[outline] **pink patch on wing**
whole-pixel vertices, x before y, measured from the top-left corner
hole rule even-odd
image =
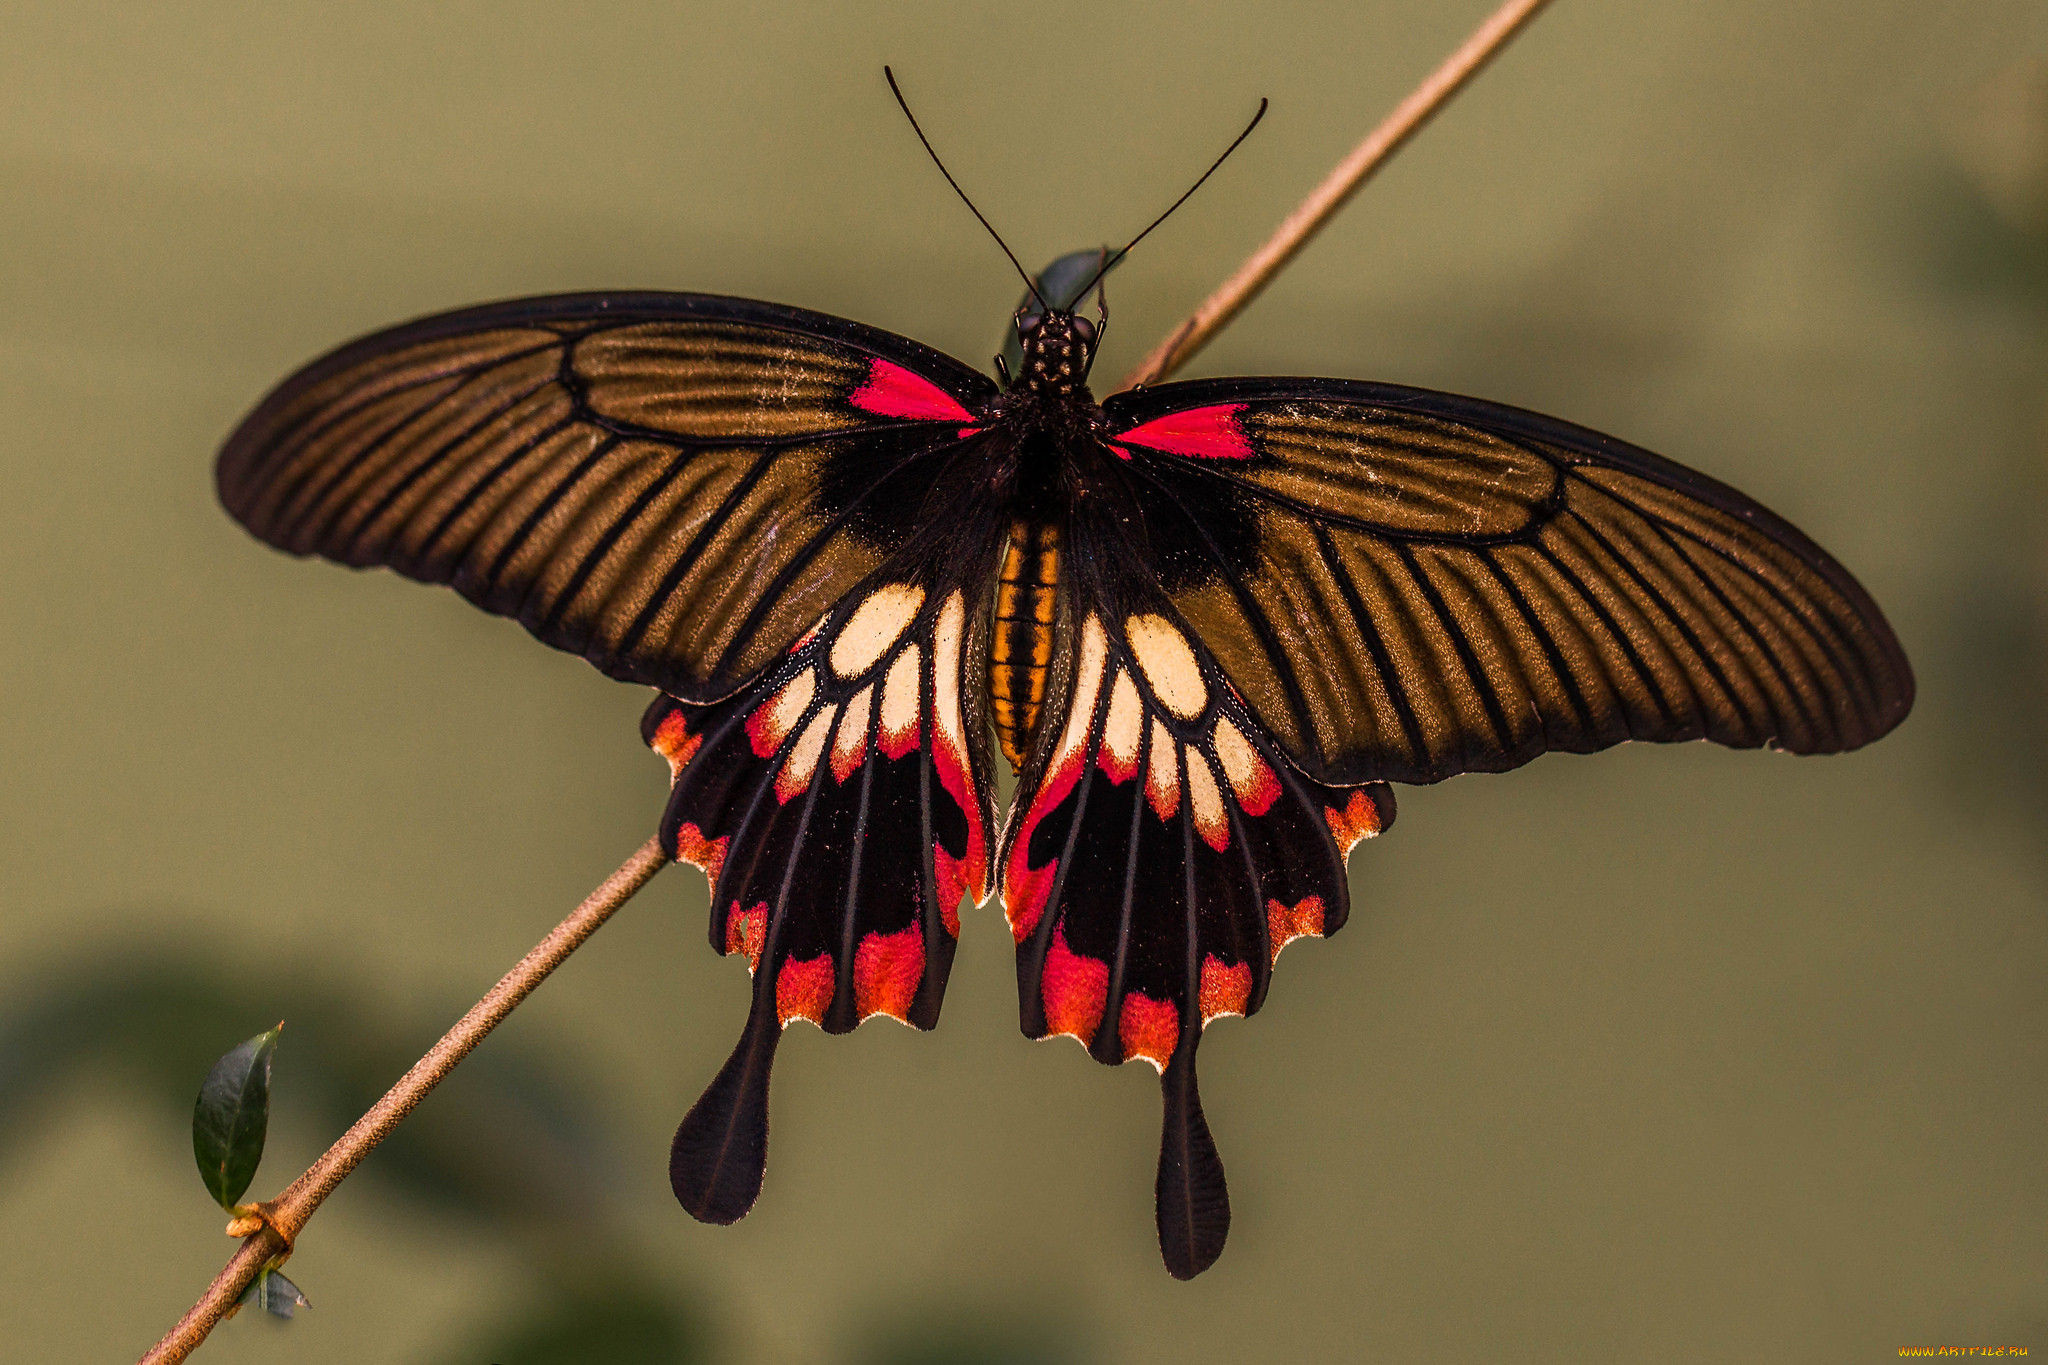
[[[878,359],[873,362],[868,380],[849,395],[848,401],[857,408],[876,415],[921,420],[971,422],[974,416],[954,397],[928,380],[903,367]]]
[[[921,930],[916,925],[891,934],[870,933],[861,940],[855,953],[854,984],[857,1016],[862,1019],[880,1013],[905,1021],[924,972],[925,956]]]
[[[784,1025],[796,1018],[803,1018],[820,1024],[833,996],[835,985],[834,963],[828,953],[806,961],[785,960],[778,974],[776,986],[777,1010]]]
[[[1070,951],[1064,936],[1064,925],[1057,926],[1041,972],[1041,993],[1049,1036],[1063,1034],[1074,1036],[1085,1045],[1091,1043],[1105,1011],[1108,963]]]
[[[1116,440],[1187,457],[1217,459],[1249,459],[1256,453],[1236,416],[1245,409],[1243,404],[1226,404],[1171,413],[1118,434]]]
[[[1156,1001],[1139,992],[1131,991],[1124,996],[1119,1024],[1119,1035],[1126,1061],[1142,1056],[1162,1070],[1170,1060],[1178,1041],[1179,1028],[1178,1009],[1171,1001]]]

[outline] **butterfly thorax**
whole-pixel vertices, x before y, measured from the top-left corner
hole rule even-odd
[[[1089,359],[1096,333],[1095,324],[1070,312],[1052,311],[1041,315],[1029,314],[1019,322],[1021,361],[1016,386],[1031,393],[1078,399],[1093,406],[1086,385]]]
[[[1090,452],[1101,451],[1109,423],[1085,384],[1096,331],[1092,322],[1058,311],[1020,318],[1021,367],[1015,381],[989,414],[1012,435],[1007,483],[1012,519],[996,587],[987,678],[990,712],[1002,751],[1016,769],[1023,766],[1039,725],[1052,657],[1062,546],[1068,509],[1080,493]]]

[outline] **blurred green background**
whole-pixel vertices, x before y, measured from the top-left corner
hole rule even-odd
[[[1920,706],[1896,737],[1837,760],[1642,747],[1403,793],[1400,825],[1353,857],[1357,910],[1341,937],[1288,952],[1267,1011],[1210,1037],[1202,1079],[1238,1215],[1223,1261],[1187,1286],[1161,1271],[1150,1212],[1158,1096],[1149,1068],[1108,1069],[1017,1035],[1010,945],[993,906],[968,915],[942,1030],[791,1031],[778,1071],[770,1180],[756,1212],[731,1230],[694,1225],[665,1184],[668,1135],[738,1034],[747,977],[705,947],[702,878],[670,870],[531,1000],[323,1210],[290,1267],[316,1307],[289,1327],[237,1318],[201,1354],[227,1362],[1498,1360],[1874,1361],[1910,1344],[2048,1344],[2048,9],[2035,0],[1559,0],[1190,371],[1360,376],[1482,394],[1607,429],[1749,490],[1839,555],[1887,609],[1920,674]],[[438,590],[288,559],[255,545],[213,505],[209,462],[219,438],[273,381],[335,342],[420,313],[522,292],[636,286],[754,295],[860,318],[978,361],[995,349],[1018,282],[928,165],[881,83],[892,61],[939,148],[1028,264],[1133,231],[1168,203],[1268,94],[1274,112],[1236,160],[1116,275],[1106,376],[1120,374],[1487,10],[1488,0],[1075,4],[139,4],[41,0],[0,15],[0,1158],[0,1355],[17,1360],[131,1360],[179,1315],[232,1249],[190,1163],[190,1098],[216,1055],[284,1016],[265,1196],[305,1166],[353,1113],[654,827],[666,777],[634,730],[644,698]]]

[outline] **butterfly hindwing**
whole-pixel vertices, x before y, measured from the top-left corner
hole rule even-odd
[[[1848,573],[1802,533],[1739,493],[1671,462],[1579,427],[1491,403],[1393,386],[1328,380],[1236,379],[1182,383],[1113,396],[1104,403],[1144,526],[1135,534],[1191,631],[1205,641],[1258,720],[1299,766],[1326,781],[1434,781],[1461,771],[1509,769],[1545,750],[1592,751],[1625,740],[1698,740],[1811,753],[1852,749],[1885,733],[1910,709],[1914,683],[1904,655],[1878,608]]]
[[[829,316],[745,300],[682,294],[593,294],[518,300],[426,319],[350,344],[286,380],[235,430],[216,466],[223,504],[256,535],[281,548],[450,584],[486,610],[516,618],[544,642],[581,654],[609,674],[700,703],[717,700],[776,662],[792,642],[914,537],[993,383],[963,365],[906,339]]]
[[[642,726],[650,744],[670,760],[674,778],[661,832],[665,848],[704,869],[711,883],[711,939],[719,952],[745,955],[754,978],[750,1021],[732,1058],[679,1128],[672,1156],[671,1179],[685,1208],[706,1221],[729,1222],[744,1214],[758,1192],[765,1157],[768,1074],[781,1027],[802,1018],[836,1034],[880,1013],[927,1030],[935,1026],[957,936],[959,904],[986,896],[993,817],[989,761],[978,697],[984,628],[966,578],[930,584],[885,576],[850,595],[763,681],[711,707],[658,699]]]
[[[1248,713],[1202,645],[1145,585],[1126,549],[1077,528],[1054,697],[1006,827],[1000,861],[1004,906],[1017,944],[1023,1032],[1031,1037],[1071,1035],[1105,1064],[1143,1058],[1161,1071],[1164,1113],[1157,1193],[1160,1242],[1170,1271],[1184,1279],[1207,1267],[1220,1251],[1230,1218],[1222,1168],[1200,1109],[1194,1054],[1203,1028],[1218,1016],[1251,1014],[1262,1005],[1276,954],[1293,936],[1334,933],[1349,912],[1344,860],[1352,843],[1391,822],[1393,801],[1384,785],[1343,791],[1310,781],[1292,768]]]

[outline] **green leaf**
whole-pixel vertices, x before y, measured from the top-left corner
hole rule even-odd
[[[210,1071],[194,1105],[193,1138],[195,1158],[207,1189],[225,1210],[232,1212],[251,1183],[261,1158],[266,1136],[272,1059],[282,1025],[250,1039],[224,1055]]]
[[[296,1285],[279,1271],[267,1269],[261,1272],[243,1293],[237,1303],[237,1307],[254,1305],[279,1318],[288,1320],[293,1318],[298,1308],[310,1308],[310,1303]]]

